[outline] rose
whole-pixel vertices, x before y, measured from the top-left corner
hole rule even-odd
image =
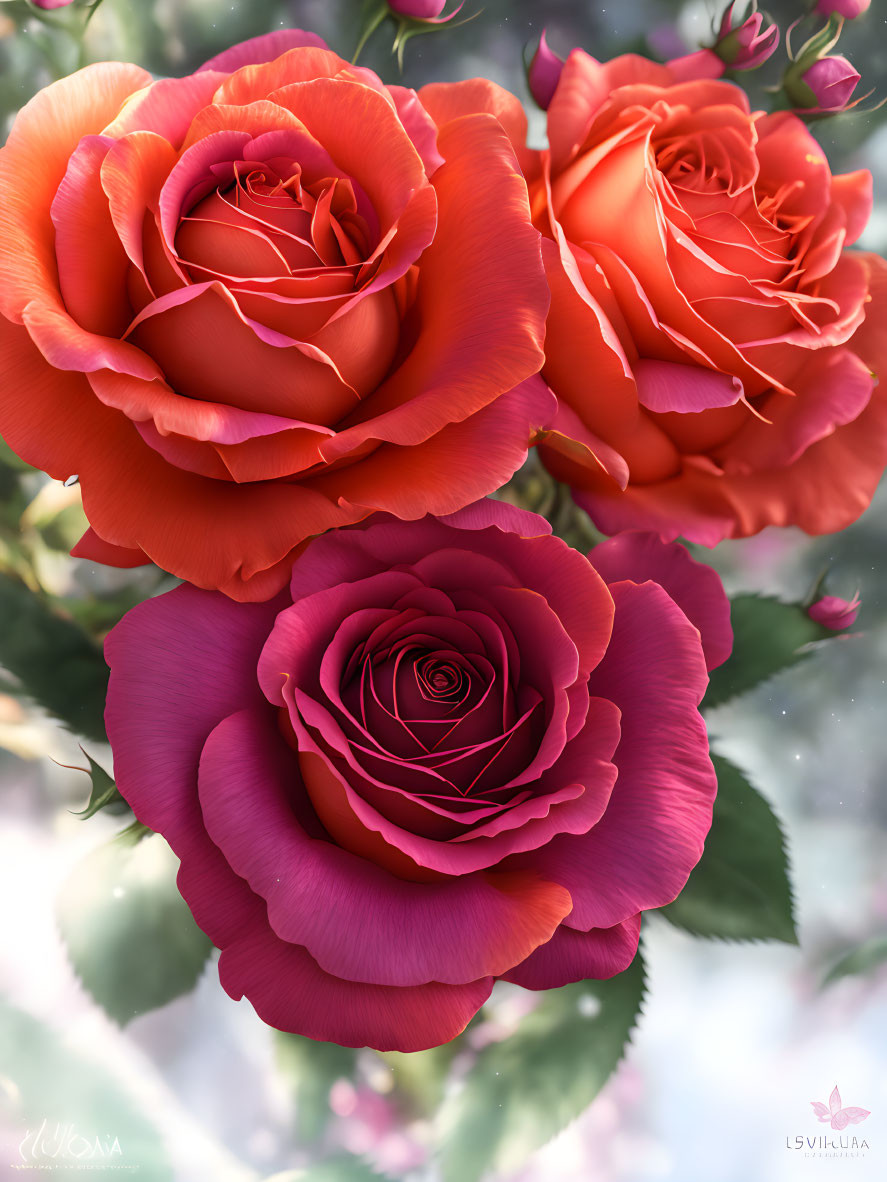
[[[846,108],[862,76],[845,57],[838,55],[829,55],[816,59],[792,85],[787,85],[786,91],[802,109],[817,109],[825,111],[839,111]]]
[[[111,672],[106,714],[118,787],[141,821],[164,835],[181,861],[179,887],[199,924],[222,950],[219,976],[232,998],[247,997],[264,1020],[279,1028],[345,1044],[412,1051],[453,1039],[482,1004],[498,976],[536,990],[623,971],[635,955],[641,911],[674,900],[701,854],[716,786],[699,705],[710,668],[727,658],[731,644],[729,607],[716,573],[651,534],[628,534],[597,547],[589,561],[553,535],[546,520],[498,501],[483,501],[448,518],[405,523],[386,516],[320,536],[295,560],[289,589],[269,603],[243,604],[187,585],[134,607],[105,642]]]
[[[819,599],[808,608],[808,614],[811,619],[829,629],[835,631],[839,631],[851,626],[855,623],[861,604],[857,594],[850,602],[834,596],[825,596]]]
[[[446,4],[446,0],[388,0],[388,6],[397,16],[404,16],[420,20],[428,20],[439,17]]]
[[[638,525],[707,544],[753,533],[768,525],[798,525],[810,533],[832,532],[849,524],[867,507],[887,459],[887,398],[873,378],[887,358],[884,307],[887,265],[876,256],[844,250],[862,231],[871,210],[871,176],[863,171],[833,177],[821,148],[793,113],[750,113],[744,92],[730,83],[704,79],[677,82],[671,69],[629,55],[602,65],[578,49],[570,55],[548,112],[549,150],[527,169],[534,219],[549,239],[543,247],[552,294],[543,374],[558,397],[560,410],[542,453],[553,474],[573,485],[577,499],[606,533]]]
[[[735,4],[734,0],[723,13],[717,40],[711,49],[734,70],[748,70],[757,68],[772,56],[779,44],[779,29],[775,23],[765,24],[765,15],[755,10],[740,24],[734,27],[732,14]]]
[[[526,189],[508,141],[494,118],[476,116],[437,128],[410,89],[384,86],[372,72],[347,65],[311,34],[283,30],[236,46],[190,77],[153,82],[143,69],[114,63],[92,66],[40,92],[20,113],[0,160],[4,200],[0,209],[0,429],[16,452],[59,479],[78,474],[91,530],[75,553],[119,564],[153,561],[178,576],[242,599],[265,599],[285,584],[295,548],[312,535],[383,509],[403,518],[453,511],[503,484],[525,458],[531,432],[549,414],[554,401],[537,374],[548,299],[537,232],[530,225]]]
[[[871,0],[817,0],[815,11],[821,15],[828,16],[837,14],[847,19],[855,19],[869,10]]]
[[[560,58],[549,46],[546,39],[546,30],[543,28],[539,41],[526,72],[528,88],[534,100],[543,110],[547,109],[556,90],[564,64],[564,59]]]

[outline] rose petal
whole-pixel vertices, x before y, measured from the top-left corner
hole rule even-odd
[[[530,872],[515,875],[488,873],[439,884],[409,884],[332,844],[308,838],[290,807],[288,797],[299,790],[297,765],[268,713],[254,710],[235,713],[218,725],[202,750],[200,773],[200,799],[207,830],[232,867],[267,901],[270,925],[283,940],[302,943],[324,970],[335,975],[379,985],[415,985],[435,981],[460,985],[507,970],[549,937],[571,908],[568,892]],[[245,830],[242,810],[248,801],[250,823]],[[355,932],[364,933],[362,942],[352,939]]]

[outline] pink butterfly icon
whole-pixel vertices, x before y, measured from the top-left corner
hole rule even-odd
[[[848,1124],[859,1124],[870,1115],[870,1111],[857,1107],[850,1107],[842,1108],[840,1093],[836,1085],[830,1096],[828,1108],[824,1103],[816,1101],[811,1102],[814,1111],[820,1122],[824,1123],[830,1122],[832,1129],[841,1131],[846,1128]]]

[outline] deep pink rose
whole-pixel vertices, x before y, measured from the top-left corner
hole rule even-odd
[[[405,523],[386,516],[315,539],[294,563],[290,587],[270,603],[246,604],[187,585],[136,606],[112,632],[105,646],[111,674],[106,717],[119,787],[141,821],[164,835],[182,862],[178,883],[199,924],[221,949],[220,980],[232,998],[247,997],[264,1020],[278,1028],[344,1044],[413,1051],[453,1039],[485,1002],[497,977],[537,990],[621,972],[636,955],[641,912],[673,901],[701,854],[717,788],[699,707],[711,668],[730,652],[729,607],[716,573],[692,560],[684,549],[647,534],[625,534],[599,546],[589,560],[552,535],[545,519],[490,499],[446,518]]]

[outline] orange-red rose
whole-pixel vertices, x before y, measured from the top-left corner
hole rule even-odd
[[[525,457],[530,434],[551,414],[553,399],[537,376],[548,299],[537,232],[530,223],[526,189],[508,139],[489,113],[436,124],[410,89],[383,86],[374,73],[347,65],[312,35],[288,30],[236,46],[190,77],[153,82],[145,70],[117,63],[94,65],[41,92],[23,109],[0,156],[0,430],[16,452],[59,479],[78,474],[91,529],[75,552],[119,564],[152,560],[180,577],[239,599],[266,599],[285,583],[295,549],[310,536],[382,509],[405,519],[453,511],[504,484]]]
[[[887,264],[877,256],[845,250],[864,228],[871,209],[871,176],[864,171],[833,177],[821,148],[802,122],[791,113],[750,112],[745,92],[730,83],[708,79],[679,80],[676,70],[628,55],[603,65],[576,49],[565,66],[548,112],[548,147],[528,169],[534,220],[547,237],[544,252],[552,294],[543,374],[559,399],[560,411],[542,454],[553,473],[573,486],[578,500],[606,533],[638,526],[708,544],[756,532],[767,525],[797,525],[812,533],[832,532],[849,524],[866,508],[887,460],[887,394],[875,383],[887,360]]]

